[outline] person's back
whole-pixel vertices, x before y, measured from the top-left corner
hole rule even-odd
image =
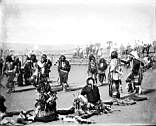
[[[141,66],[144,66],[144,63],[139,60],[134,58],[132,62],[132,73],[136,75],[137,74],[138,74]]]
[[[135,75],[136,74],[139,72],[140,66],[140,61],[136,59],[133,59],[133,64],[132,71]]]

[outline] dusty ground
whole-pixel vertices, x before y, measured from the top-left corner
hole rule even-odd
[[[115,109],[120,109],[121,111],[119,112],[117,111],[110,114],[105,114],[89,118],[96,121],[96,124],[93,125],[98,125],[109,124],[107,125],[114,124],[120,124],[118,125],[124,124],[122,125],[129,124],[156,124],[156,86],[155,82],[156,78],[156,70],[149,70],[144,74],[144,78],[143,83],[142,85],[144,89],[149,90],[145,93],[149,98],[149,100],[139,102],[138,101],[136,105],[126,106],[119,106],[121,107],[114,106]],[[6,96],[7,100],[6,104],[8,108],[8,111],[23,110],[21,109],[27,110],[33,108],[34,108],[35,98],[36,98],[36,94],[35,90],[18,93],[8,94],[7,95],[3,89],[2,93]],[[71,72],[69,76],[69,81],[70,85],[74,85],[85,84],[85,80],[87,76],[87,66],[85,65],[76,65],[72,66]],[[70,107],[72,104],[73,98],[73,94],[77,94],[81,91],[79,90],[80,91],[68,92],[58,92],[58,96],[57,105],[58,108],[63,108]],[[111,98],[108,95],[108,85],[101,87],[100,88],[101,99],[106,100]],[[66,123],[59,121],[53,121],[55,122],[45,123],[34,123],[29,125],[32,125],[61,125],[76,125],[73,123]],[[53,67],[51,77],[53,80],[57,80],[57,71],[55,67]],[[124,70],[123,85],[124,88],[125,86],[125,78],[127,77],[128,71],[129,70]],[[124,92],[126,92],[125,89]]]

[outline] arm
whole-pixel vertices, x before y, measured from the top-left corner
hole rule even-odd
[[[90,61],[88,64],[88,68],[87,72],[89,75],[90,67]]]
[[[120,61],[125,64],[128,64],[129,62],[129,60],[127,61],[121,59]]]
[[[48,58],[48,64],[47,65],[50,70],[51,65],[52,67],[52,63]]]
[[[84,87],[81,91],[81,95],[84,95],[82,96],[86,95],[86,88]]]
[[[144,63],[141,61],[140,60],[141,66],[144,66]]]
[[[69,61],[66,61],[66,70],[69,72],[71,68],[71,64],[70,66]]]
[[[61,63],[62,62],[58,61],[58,72],[60,72],[60,70],[62,67],[61,68]]]

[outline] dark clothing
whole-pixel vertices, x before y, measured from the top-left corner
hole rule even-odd
[[[0,95],[0,112],[4,112],[2,113],[6,112],[6,108],[7,109],[5,105],[4,104],[5,100],[6,101],[4,97],[5,96]]]
[[[95,74],[97,74],[98,70],[97,72],[97,64],[94,60],[94,62],[89,61],[88,68],[88,73]]]
[[[5,62],[5,63],[4,67],[3,72],[6,72],[6,75],[8,71],[13,70],[14,70],[15,66],[13,61],[9,62]]]
[[[100,73],[98,74],[99,82],[103,83],[104,80],[106,80],[106,76],[105,73]]]
[[[31,84],[29,80],[29,79],[32,75],[32,64],[30,60],[27,60],[27,61],[24,66],[24,72],[23,70],[24,74],[25,85],[30,85]]]
[[[137,74],[138,74],[139,70],[141,65],[144,66],[144,63],[136,59],[133,59],[133,64],[132,73]]]
[[[104,72],[107,68],[108,65],[107,64],[105,59],[101,58],[99,61],[97,67],[98,65],[98,71]]]
[[[52,91],[51,88],[52,87],[48,84],[45,85],[44,82],[42,84],[41,82],[37,88],[37,90],[39,93],[43,93],[46,92],[47,93]]]
[[[59,74],[60,79],[60,83],[67,83],[68,79],[68,72],[62,71],[60,71]]]
[[[132,60],[124,61],[122,60],[120,61],[126,64],[130,64],[130,62],[133,62],[132,71],[132,73],[137,74],[138,74],[140,67],[140,66],[144,66],[144,63],[141,61],[137,59],[130,59]]]
[[[51,66],[52,66],[52,62],[48,59],[46,59],[46,61],[40,63],[44,64],[43,68],[44,66],[44,73],[43,74],[45,75],[42,75],[48,78],[49,78],[49,74]],[[42,68],[41,69],[39,65],[39,70],[43,69]]]
[[[105,70],[106,70],[108,65],[107,64],[105,59],[103,58],[101,58],[98,63],[97,68],[98,66],[98,75],[99,81],[101,84],[104,80],[105,78],[106,80]]]
[[[9,88],[9,92],[13,90],[14,86],[14,79],[16,75],[15,76],[15,71],[14,71],[16,67],[14,64],[14,62],[10,60],[9,62],[9,59],[7,63],[6,61],[4,68],[4,72],[8,77],[8,78],[7,82],[6,87]],[[11,61],[11,62],[10,63],[10,61]]]
[[[36,122],[45,122],[45,123],[58,120],[58,115],[54,113],[51,114],[47,116],[41,117],[35,117],[34,120]]]
[[[2,75],[3,67],[3,59],[0,59],[0,77]]]
[[[141,85],[142,80],[143,78],[142,69],[139,68],[142,66],[144,66],[144,63],[136,59],[133,59],[132,63],[133,61],[132,71],[128,77],[127,76],[126,82],[130,82],[135,79],[135,76],[139,76],[138,79],[138,80],[137,84],[140,85]]]
[[[136,80],[138,80],[136,84],[136,82],[133,82],[137,85],[141,85],[141,84],[143,77],[142,73],[140,71],[138,74],[130,73],[131,74],[127,77],[126,81],[127,83],[133,81],[131,80],[136,81],[134,80],[137,76],[138,79]]]
[[[63,61],[59,60],[58,64],[59,62],[58,67],[58,69],[60,81],[61,86],[62,84],[63,83],[67,83],[68,79],[68,74],[71,68],[71,64],[70,66],[69,61],[65,60]]]
[[[49,77],[50,67],[51,69],[52,63],[49,59],[48,59],[45,65],[45,73],[47,77]]]
[[[16,60],[15,59],[14,64],[16,67],[15,73],[19,74],[17,76],[17,82],[18,86],[23,86],[23,73],[21,67],[21,61],[20,60]]]
[[[71,64],[70,66],[69,61],[65,60],[63,61],[59,61],[58,64],[59,62],[58,67],[58,71],[59,73],[61,69],[62,70],[69,72],[71,68]],[[64,64],[64,65],[63,66],[63,64]]]
[[[94,84],[92,88],[90,85],[88,85],[84,87],[81,92],[81,95],[86,95],[87,97],[88,102],[93,103],[91,104],[96,104],[100,99],[100,95],[98,87],[95,85]]]

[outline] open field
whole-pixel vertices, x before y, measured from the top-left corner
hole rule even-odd
[[[155,82],[156,70],[150,70],[145,73],[144,74],[144,78],[143,83],[142,85],[144,89],[149,90],[145,93],[149,98],[148,100],[139,102],[138,101],[136,105],[126,106],[113,106],[113,108],[122,110],[120,112],[116,111],[110,114],[105,114],[91,117],[91,119],[96,121],[96,124],[93,125],[102,125],[103,123],[110,124],[124,124],[152,124],[156,123],[156,105],[155,107],[156,101],[156,87]],[[34,108],[35,98],[37,97],[36,95],[36,91],[34,90],[16,93],[10,94],[6,94],[4,90],[1,92],[6,95],[4,96],[8,99],[7,100],[6,104],[8,108],[8,111],[25,110],[26,110]],[[85,81],[87,76],[87,65],[72,65],[71,71],[69,77],[69,84],[73,86],[80,85],[85,85]],[[58,97],[57,102],[57,108],[67,108],[71,106],[72,106],[72,102],[74,97],[73,94],[77,95],[80,91],[79,89],[78,91],[68,92],[64,92],[62,91],[57,94]],[[106,100],[110,99],[109,95],[108,94],[108,86],[106,85],[99,88],[100,89],[101,99]],[[50,78],[53,80],[57,80],[58,76],[56,67],[53,67],[52,70]],[[66,123],[59,121],[53,121],[55,122],[46,123],[46,125],[71,125],[75,123]],[[129,71],[129,70],[124,69],[124,75],[122,79],[123,81],[123,88],[125,93],[126,93],[125,86],[125,80]],[[37,125],[43,125],[43,123],[33,123],[32,126]]]

